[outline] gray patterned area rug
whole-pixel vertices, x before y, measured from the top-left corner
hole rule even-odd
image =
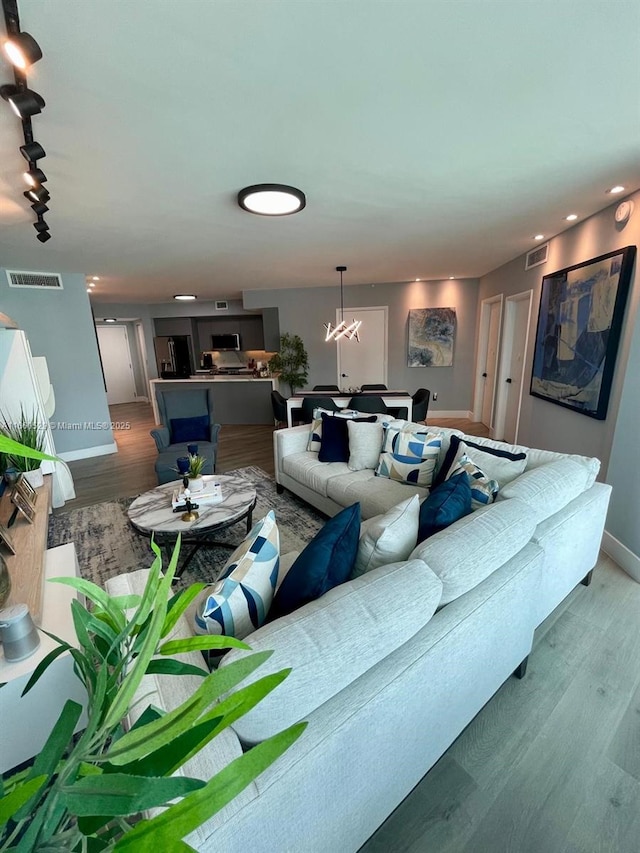
[[[48,548],[74,542],[82,577],[104,586],[105,581],[112,576],[149,567],[154,559],[149,540],[135,531],[129,523],[126,512],[129,505],[136,496],[53,514],[49,520]],[[254,523],[271,510],[275,510],[280,536],[282,554],[302,548],[324,524],[327,518],[290,493],[277,494],[275,481],[259,467],[245,467],[229,473],[244,477],[256,487],[257,501],[253,514]],[[232,553],[228,548],[204,547],[197,551],[185,570],[180,587],[199,581],[213,582]],[[246,532],[245,520],[215,533],[217,539],[235,545],[241,542]]]

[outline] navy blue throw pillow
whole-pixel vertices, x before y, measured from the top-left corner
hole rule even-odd
[[[358,549],[361,517],[360,504],[355,503],[328,520],[324,526],[304,549],[295,561],[286,575],[274,598],[269,612],[268,621],[283,616],[316,599],[334,587],[349,580],[355,561]]]
[[[210,434],[209,417],[206,413],[205,415],[186,418],[170,418],[171,444],[177,444],[189,442],[210,441]]]
[[[348,419],[330,415],[321,412],[322,422],[321,444],[318,456],[319,462],[349,462],[349,450]],[[376,422],[376,415],[369,417],[351,419],[357,422]]]
[[[423,541],[471,512],[471,489],[467,473],[463,471],[433,489],[420,507],[417,544]]]

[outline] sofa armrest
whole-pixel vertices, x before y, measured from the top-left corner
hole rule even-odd
[[[282,469],[281,460],[286,456],[306,451],[311,429],[311,424],[304,424],[299,426],[275,431],[273,435],[274,449],[275,479],[279,483],[279,474]]]
[[[158,452],[162,452],[163,450],[167,449],[170,443],[170,435],[168,427],[159,427],[150,431],[151,436],[154,438]]]

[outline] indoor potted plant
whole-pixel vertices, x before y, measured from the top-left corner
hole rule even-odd
[[[284,333],[280,339],[280,352],[274,354],[268,363],[271,373],[279,375],[279,379],[289,384],[292,396],[297,388],[303,388],[307,381],[309,365],[307,353],[302,340],[298,335]]]
[[[34,415],[30,417],[26,415],[24,410],[21,406],[19,420],[11,420],[6,415],[2,415],[2,424],[0,424],[0,432],[6,437],[23,446],[34,450],[42,454],[44,449],[44,431]],[[43,476],[41,468],[41,458],[27,456],[20,452],[8,452],[7,467],[12,468],[23,474],[33,487],[37,488],[43,485]]]
[[[93,851],[192,850],[182,839],[218,811],[297,740],[307,724],[296,724],[241,755],[209,780],[171,775],[215,736],[258,703],[288,675],[287,669],[236,689],[271,653],[255,653],[210,674],[171,656],[188,651],[248,646],[236,639],[214,635],[165,640],[182,614],[206,584],[199,584],[170,597],[180,544],[178,539],[170,564],[163,575],[160,548],[152,542],[155,557],[143,595],[111,597],[103,589],[81,578],[60,578],[56,580],[74,587],[93,603],[90,611],[77,601],[72,604],[77,637],[77,649],[61,642],[39,665],[24,690],[29,691],[49,664],[65,650],[73,654],[77,675],[86,689],[87,726],[78,736],[73,733],[83,708],[69,699],[33,767],[5,775],[0,803],[0,851]],[[202,676],[201,684],[193,695],[175,710],[162,714],[149,705],[131,729],[124,724],[146,673]],[[140,819],[140,812],[169,805],[153,817]]]
[[[189,490],[194,493],[201,491],[204,487],[204,481],[202,475],[202,471],[207,461],[205,457],[195,454],[189,454],[189,468],[187,474],[189,482]]]

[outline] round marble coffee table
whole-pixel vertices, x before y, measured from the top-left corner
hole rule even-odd
[[[166,549],[169,556],[177,538],[180,533],[182,543],[193,546],[176,571],[175,577],[179,578],[198,549],[204,546],[215,546],[233,549],[238,546],[209,538],[213,532],[227,528],[246,518],[246,531],[250,531],[252,524],[252,515],[256,502],[256,491],[253,485],[242,477],[233,475],[204,475],[205,484],[211,481],[219,482],[223,500],[218,503],[198,503],[198,493],[192,494],[192,503],[197,505],[198,519],[185,523],[181,518],[184,510],[174,513],[171,502],[174,491],[181,486],[180,480],[164,484],[142,494],[131,503],[127,512],[130,523],[139,533],[151,537]]]

